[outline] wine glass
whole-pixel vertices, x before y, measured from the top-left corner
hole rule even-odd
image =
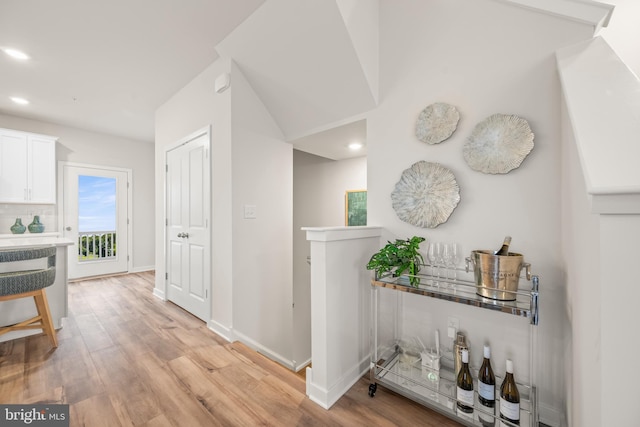
[[[433,277],[437,277],[437,272],[435,264],[436,260],[435,250],[436,244],[435,242],[429,242],[427,253],[427,259],[429,260],[429,264],[431,269],[431,276]],[[432,280],[432,285],[436,285],[437,281]]]
[[[453,279],[457,281],[457,266],[461,263],[462,259],[462,250],[459,244],[456,243],[452,243],[451,246],[452,259],[453,271]]]
[[[451,267],[452,261],[452,249],[450,244],[446,243],[444,243],[442,249],[442,254],[443,264],[445,268],[444,277],[445,279],[449,279],[449,268]]]
[[[444,266],[444,262],[443,251],[442,249],[444,245],[443,244],[438,242],[436,245],[435,254],[436,252],[436,265],[438,269],[438,279],[442,278],[442,269]]]
[[[427,256],[431,265],[431,273],[436,279],[440,279],[440,265],[442,265],[442,243],[435,242],[431,242],[429,245],[429,251],[427,254]],[[439,280],[434,281],[434,286],[437,286],[439,284]]]

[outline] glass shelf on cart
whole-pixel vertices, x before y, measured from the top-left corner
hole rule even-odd
[[[372,279],[371,284],[381,288],[387,288],[430,297],[483,308],[523,317],[530,318],[535,314],[535,306],[532,300],[533,291],[518,289],[515,301],[504,301],[487,298],[476,293],[477,287],[475,283],[467,280],[459,279],[447,279],[421,274],[413,276],[404,274],[398,277],[389,275]],[[419,284],[415,287],[411,283],[411,277],[419,278]]]
[[[456,384],[453,369],[443,366],[438,373],[422,366],[419,360],[407,367],[401,367],[399,360],[399,353],[394,352],[389,359],[378,361],[375,365],[376,378],[382,385],[444,413],[454,414],[463,423],[482,426],[478,417],[481,412],[488,417],[499,417],[499,398],[496,399],[495,414],[490,413],[489,409],[480,405],[477,394],[477,379],[474,377],[474,410],[472,414],[466,414],[456,409]],[[531,425],[531,418],[532,398],[535,394],[535,388],[525,384],[517,383],[520,394],[520,426],[527,426]],[[503,379],[496,375],[496,393],[499,393],[499,386]],[[512,423],[503,422],[507,427]]]

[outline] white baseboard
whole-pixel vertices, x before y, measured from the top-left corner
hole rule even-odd
[[[158,298],[164,301],[168,300],[167,299],[165,293],[166,292],[162,290],[157,288],[154,288],[153,291],[153,295]]]
[[[366,358],[362,359],[359,364],[348,371],[328,390],[316,385],[313,380],[313,367],[307,368],[307,383],[306,388],[309,399],[325,409],[329,409],[336,402],[369,370],[370,364],[370,358],[367,354]]]
[[[235,331],[235,335],[238,340],[258,352],[277,362],[291,370],[295,370],[293,361],[284,357],[278,353],[273,351],[250,338]]]
[[[143,266],[141,267],[137,267],[133,268],[128,272],[133,273],[138,273],[155,270],[155,266]]]
[[[311,363],[311,358],[308,358],[307,360],[301,363],[294,361],[295,362],[294,365],[295,365],[294,370],[296,372],[298,372],[304,368]]]
[[[236,333],[233,329],[227,327],[213,320],[207,322],[208,329],[209,329],[229,342],[239,341],[245,344],[255,351],[260,353],[290,369],[296,373],[311,363],[311,358],[301,363],[296,362],[288,359],[249,338],[245,335]]]
[[[207,323],[208,330],[209,329],[229,342],[237,341],[233,330],[213,320],[209,320]]]

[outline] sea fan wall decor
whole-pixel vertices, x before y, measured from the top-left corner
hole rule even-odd
[[[434,228],[447,221],[449,217],[460,201],[459,187],[453,173],[447,168],[439,164],[425,161],[415,162],[409,169],[404,170],[391,195],[393,209],[401,220],[413,225],[424,228]]]
[[[534,135],[527,121],[515,115],[495,114],[476,125],[463,148],[463,156],[467,164],[474,170],[489,174],[504,174],[519,167],[524,160],[534,147]]]
[[[416,137],[421,141],[430,144],[437,144],[449,138],[456,129],[460,117],[458,111],[454,106],[444,103],[435,103],[426,107],[419,115],[416,124]]]

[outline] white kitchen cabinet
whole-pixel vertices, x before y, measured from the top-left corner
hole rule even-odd
[[[0,129],[0,203],[56,204],[55,145],[57,138],[55,137],[5,129]]]

